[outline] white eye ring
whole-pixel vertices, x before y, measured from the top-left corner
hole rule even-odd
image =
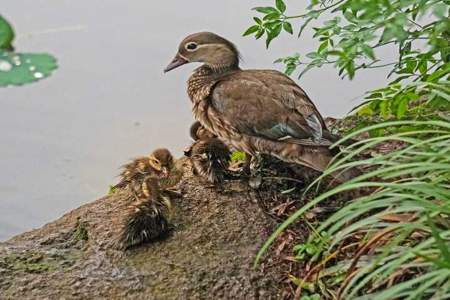
[[[194,51],[196,50],[198,45],[196,44],[198,43],[192,42],[188,43],[185,46],[186,50],[189,51]]]

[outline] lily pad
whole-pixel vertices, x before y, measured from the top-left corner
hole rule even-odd
[[[0,50],[0,87],[11,85],[21,85],[39,80],[48,77],[57,67],[57,60],[52,56],[45,53],[40,54],[36,53],[15,53],[4,50]]]
[[[3,18],[0,14],[0,49],[12,50],[13,49],[12,44],[13,39],[14,41],[14,35],[15,37],[14,31],[11,25],[7,22],[5,18]]]

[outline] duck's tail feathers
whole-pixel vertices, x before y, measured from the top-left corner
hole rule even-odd
[[[278,158],[286,162],[299,164],[308,167],[317,171],[322,172],[328,167],[335,154],[334,150],[330,150],[326,144],[320,145],[312,142],[303,142],[303,140],[293,140],[275,141],[258,139],[252,143],[254,144],[259,152],[268,154]],[[331,175],[337,183],[344,182],[360,174],[360,171],[356,169],[350,169],[343,172],[332,173]]]

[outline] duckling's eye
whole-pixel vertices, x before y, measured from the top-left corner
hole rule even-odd
[[[150,160],[150,164],[156,167],[160,166],[160,161],[154,158],[151,158]]]
[[[186,44],[186,49],[190,51],[192,51],[196,49],[197,48],[197,44],[193,42]]]

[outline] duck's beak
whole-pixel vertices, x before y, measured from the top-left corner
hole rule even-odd
[[[164,73],[168,72],[178,67],[187,63],[189,62],[184,58],[177,54],[173,60],[170,63],[164,70]]]

